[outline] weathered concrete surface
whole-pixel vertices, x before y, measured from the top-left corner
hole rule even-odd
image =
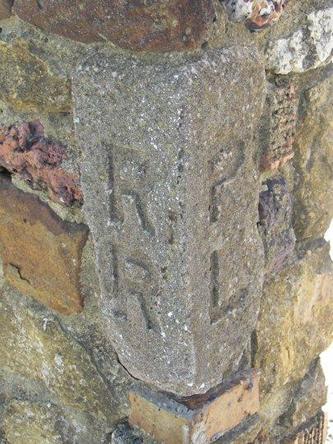
[[[87,43],[108,40],[121,47],[136,50],[168,51],[193,49],[203,43],[207,37],[207,31],[214,18],[213,0],[173,0],[169,1],[161,0],[150,2],[142,0],[120,2],[116,0],[99,0],[92,2],[88,0],[62,0],[55,2],[51,0],[45,0],[41,3],[34,0],[16,0],[14,10],[20,18],[45,30],[68,38]]]
[[[129,420],[130,424],[143,430],[158,441],[167,444],[205,444],[215,441],[223,434],[237,426],[250,416],[255,415],[259,409],[259,376],[254,372],[250,372],[246,375],[242,375],[230,385],[225,387],[221,386],[213,390],[205,396],[197,396],[178,402],[167,396],[144,389],[133,390],[129,395],[131,406]]]
[[[86,218],[93,235],[101,287],[101,308],[105,316],[105,330],[112,338],[121,361],[131,374],[162,389],[185,395],[206,391],[237,370],[257,319],[263,274],[263,247],[257,231],[259,183],[254,157],[253,135],[261,112],[265,94],[262,68],[256,52],[249,48],[233,48],[209,52],[179,64],[168,61],[154,64],[125,57],[97,55],[81,66],[73,80],[75,107],[76,134],[83,151],[82,174]]]
[[[72,314],[82,310],[83,303],[80,291],[80,282],[79,278],[82,250],[87,238],[88,230],[86,226],[68,223],[63,221],[36,197],[18,190],[5,179],[0,179],[0,247],[4,268],[5,277],[9,282],[23,292],[49,307],[64,314]]]

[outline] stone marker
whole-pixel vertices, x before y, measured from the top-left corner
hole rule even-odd
[[[255,372],[242,376],[229,387],[220,387],[203,397],[194,397],[184,401],[175,401],[162,394],[152,392],[147,389],[138,389],[131,392],[129,396],[131,405],[129,420],[130,424],[144,430],[160,442],[166,444],[205,444],[214,441],[224,433],[232,429],[250,416],[255,414],[259,409],[259,377]]]
[[[132,375],[159,388],[185,396],[205,392],[238,370],[257,319],[263,276],[263,247],[257,231],[259,183],[254,157],[253,129],[257,126],[264,99],[264,70],[255,51],[250,48],[232,48],[213,51],[180,62],[162,61],[154,64],[122,56],[95,55],[80,67],[73,80],[75,108],[76,135],[82,150],[81,178],[85,202],[84,211],[94,239],[101,290],[101,309],[104,314],[106,331],[112,339],[121,362]]]
[[[16,0],[14,10],[20,18],[47,31],[78,41],[87,43],[108,40],[123,48],[138,50],[165,51],[179,51],[191,49],[198,47],[205,42],[209,28],[215,17],[212,0],[158,0],[152,1],[138,0],[132,1],[106,0],[46,0],[41,1],[29,0]]]

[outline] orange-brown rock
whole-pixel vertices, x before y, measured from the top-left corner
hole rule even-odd
[[[0,250],[4,268],[4,275],[8,282],[25,294],[34,298],[43,304],[63,314],[72,314],[82,311],[83,301],[80,292],[80,285],[79,276],[82,250],[87,238],[88,230],[85,226],[62,221],[48,206],[40,201],[37,197],[16,189],[7,179],[0,179]]]
[[[62,162],[66,159],[66,154],[65,147],[59,143],[51,141],[44,136],[44,129],[40,121],[20,124],[20,126],[0,127],[0,166],[4,167],[10,172],[15,174],[35,187],[47,190],[51,199],[55,201],[66,205],[81,204],[83,200],[83,196],[79,183],[79,177],[64,170],[61,166]]]
[[[163,394],[152,392],[147,389],[139,388],[130,392],[129,396],[131,407],[129,419],[130,424],[140,428],[158,441],[168,444],[208,443],[214,441],[223,434],[237,426],[250,416],[256,414],[259,409],[259,375],[250,371],[247,375],[243,375],[226,386],[222,385],[210,391],[205,395],[200,395],[176,401]]]
[[[214,18],[214,11],[211,0],[136,0],[132,1],[106,0],[93,1],[89,0],[45,0],[41,1],[29,0],[17,0],[14,7],[15,11],[20,18],[50,32],[75,40],[87,43],[108,40],[123,48],[137,50],[168,51],[193,49],[204,42],[210,24]]]

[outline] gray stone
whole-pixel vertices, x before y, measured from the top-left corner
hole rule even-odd
[[[274,41],[270,41],[267,51],[268,67],[274,72],[278,74],[287,74],[293,72],[302,72],[316,68],[324,63],[328,63],[332,60],[333,42],[333,7],[313,12],[308,15],[305,26],[297,30],[287,37]]]
[[[147,61],[118,55],[98,54],[81,65],[73,79],[73,93],[75,104],[76,135],[82,150],[82,182],[85,198],[85,215],[93,236],[101,290],[100,309],[104,316],[105,330],[112,340],[121,362],[133,376],[163,389],[183,395],[204,392],[238,369],[257,319],[263,276],[263,249],[257,229],[259,181],[255,158],[254,132],[258,125],[265,94],[264,70],[256,51],[250,48],[232,48],[207,52],[185,60],[161,59],[154,64]]]

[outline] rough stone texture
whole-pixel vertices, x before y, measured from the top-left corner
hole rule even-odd
[[[74,341],[55,316],[40,306],[26,304],[27,301],[6,285],[1,291],[0,306],[0,321],[2,327],[0,333],[0,397],[1,401],[0,418],[0,435],[6,443],[13,444],[26,443],[37,444],[53,443],[74,443],[87,444],[107,442],[107,436],[114,426],[122,417],[123,409],[114,390],[116,383],[109,385],[107,380],[96,366],[94,361],[83,346]]]
[[[318,358],[312,363],[308,372],[302,380],[296,385],[292,400],[289,406],[278,421],[281,428],[283,427],[287,431],[298,427],[315,416],[319,409],[326,403],[327,389],[325,382],[325,378],[320,363],[320,359]]]
[[[290,438],[285,438],[279,443],[294,444],[325,444],[327,435],[327,419],[321,410],[314,418],[302,426],[296,434]]]
[[[222,0],[222,2],[225,6],[227,10],[229,18],[233,21],[238,22],[244,21],[249,29],[252,31],[259,31],[273,24],[278,21],[287,3],[287,0]]]
[[[251,140],[261,112],[264,94],[262,72],[255,52],[249,48],[235,49],[212,51],[181,64],[150,64],[133,58],[98,56],[88,60],[79,70],[74,82],[76,133],[83,151],[82,170],[82,183],[85,199],[85,213],[94,238],[101,286],[101,309],[105,315],[105,329],[112,338],[121,361],[130,373],[163,389],[186,395],[206,391],[238,368],[257,318],[262,277],[263,251],[257,230],[259,185]],[[235,217],[235,212],[242,214],[242,220]],[[247,191],[240,196],[239,187]],[[232,248],[236,241],[240,248]]]
[[[25,444],[29,443],[62,444],[64,436],[68,427],[65,421],[61,416],[61,410],[50,403],[31,403],[23,401],[12,401],[4,410],[2,424],[2,435],[5,443]]]
[[[66,150],[64,146],[45,137],[43,125],[38,121],[20,124],[18,127],[14,125],[8,128],[0,127],[0,166],[4,167],[11,173],[18,174],[23,179],[36,188],[46,189],[49,193],[51,198],[57,202],[67,205],[71,205],[75,203],[81,204],[83,199],[78,177],[63,170],[60,166],[66,158]]]
[[[0,0],[0,20],[10,17],[11,13],[12,3],[13,5],[13,0]]]
[[[280,81],[282,84],[269,84],[268,92],[265,109],[265,116],[262,123],[262,139],[265,143],[260,160],[260,167],[261,171],[275,171],[284,166],[288,161],[294,157],[294,153],[293,146],[297,120],[298,96],[292,83]]]
[[[329,257],[329,247],[322,241],[318,247],[301,254],[301,259],[292,267],[282,272],[279,278],[271,281],[265,285],[259,321],[256,330],[255,341],[256,345],[255,362],[257,367],[261,369],[261,379],[262,403],[268,402],[270,397],[277,393],[279,388],[303,377],[312,360],[331,344],[333,336],[333,327],[330,321],[332,317],[332,294],[333,288],[332,263]]]
[[[203,444],[215,441],[221,435],[237,426],[250,416],[255,414],[259,409],[259,380],[258,375],[252,373],[242,376],[226,387],[221,387],[203,396],[199,396],[178,402],[166,396],[140,389],[130,393],[131,409],[129,419],[130,424],[138,427],[148,433],[160,442],[167,444]]]
[[[209,388],[234,377],[241,370],[257,366],[262,373],[261,410],[221,436],[220,444],[286,444],[289,440],[312,443],[319,423],[313,420],[323,404],[326,391],[317,356],[332,338],[332,276],[322,239],[333,213],[332,164],[332,72],[330,65],[332,46],[332,0],[230,0],[107,0],[87,1],[16,0],[17,14],[11,14],[0,0],[0,77],[1,175],[13,180],[9,189],[24,195],[22,210],[8,194],[0,215],[0,236],[10,238],[11,249],[31,273],[40,273],[30,289],[0,251],[0,286],[4,285],[0,300],[0,443],[7,444],[134,444],[157,444],[153,439],[127,425],[130,408],[127,394],[134,379],[128,372],[151,383],[151,391],[165,390],[181,404],[184,395],[202,396]],[[42,222],[49,218],[68,232],[79,223],[87,223],[93,229],[76,264],[66,261],[59,243],[48,249],[51,232]],[[66,299],[71,293],[45,289],[43,303],[59,301],[64,305],[51,310],[35,299],[41,284],[51,285],[54,278],[63,280],[74,266],[73,300]],[[79,182],[82,153],[86,207],[82,212]],[[217,419],[239,417],[226,409]],[[25,204],[35,194],[43,204]],[[13,211],[17,214],[14,225],[6,224]],[[8,284],[8,278],[21,289],[22,295]],[[71,315],[59,313],[65,306],[72,309]],[[262,311],[258,325],[255,320],[262,301]],[[90,71],[76,73],[77,64]]]
[[[267,52],[268,64],[269,69],[278,74],[287,74],[292,72],[299,73],[316,68],[322,64],[330,62],[332,58],[333,42],[333,7],[317,11],[308,15],[305,26],[285,38],[270,42]]]
[[[4,42],[0,42],[0,82],[1,86],[0,95],[0,99],[6,101],[14,108],[19,111],[60,112],[65,112],[71,110],[69,83],[66,78],[62,78],[56,74],[52,72],[51,67],[30,51],[26,42],[17,40],[13,45]]]
[[[80,292],[79,275],[82,249],[87,238],[87,226],[65,223],[54,214],[47,206],[40,202],[38,198],[18,190],[6,179],[0,179],[0,244],[5,276],[8,281],[24,293],[53,309],[65,314],[71,314],[82,310],[83,303]]]
[[[333,80],[331,76],[317,85],[305,91],[302,105],[304,114],[295,139],[295,164],[296,170],[294,226],[298,239],[315,239],[323,236],[328,228],[333,216],[333,88]]]
[[[127,443],[140,444],[147,443],[147,440],[143,436],[142,432],[129,426],[127,423],[122,423],[117,426],[117,428],[112,432],[110,444],[123,444]],[[149,440],[149,444],[155,444],[156,440],[155,442],[153,439]]]
[[[92,2],[88,0],[62,0],[55,2],[51,0],[43,0],[42,4],[33,0],[16,0],[14,10],[20,18],[46,30],[68,38],[83,42],[110,41],[123,48],[138,50],[165,51],[193,49],[203,43],[207,37],[207,31],[214,18],[214,12],[212,0],[173,0],[169,1],[161,0],[150,2],[139,0],[132,2],[120,2],[116,0],[99,0]]]
[[[295,235],[291,226],[292,218],[292,200],[286,182],[283,177],[277,177],[267,180],[264,184],[264,190],[260,193],[259,206],[259,228],[264,244],[266,259],[266,273],[268,277],[272,277],[275,273],[279,273],[288,262],[288,258],[292,255],[295,245]]]

